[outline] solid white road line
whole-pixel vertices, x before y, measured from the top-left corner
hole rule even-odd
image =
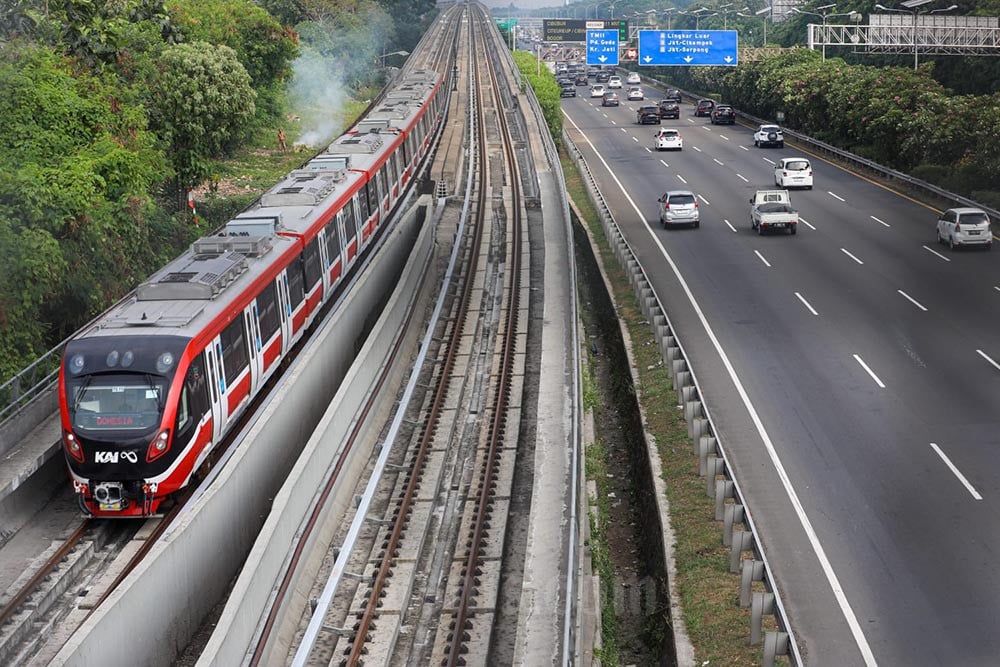
[[[928,309],[907,294],[901,290],[897,290],[897,292],[912,303],[917,307],[926,313]]]
[[[707,337],[711,341],[753,422],[785,491],[790,501],[839,605],[858,648],[867,667],[877,667],[877,663],[868,641],[828,557],[775,448],[773,443],[741,380],[687,283],[676,264],[653,229],[647,225],[646,230],[675,275],[705,331]],[[565,116],[594,152],[640,219],[644,219],[643,214],[610,166],[585,134],[564,111]]]
[[[795,295],[805,306],[814,316],[818,316],[818,313],[810,304],[799,292],[794,292]]]
[[[725,224],[733,231],[731,232],[737,233],[737,229],[732,225],[728,219],[724,219]]]
[[[759,251],[755,250],[754,252],[764,264],[766,266],[770,269],[771,265],[763,256]]]
[[[942,255],[936,251],[926,245],[921,246],[929,252],[943,260],[949,262],[951,261],[951,259]]]
[[[999,364],[989,356],[981,350],[977,349],[976,352],[989,363],[993,366],[998,370],[1000,370],[1000,364]]]
[[[841,197],[830,191],[827,191],[828,194],[836,199],[837,199],[842,202],[846,201]]]
[[[854,354],[853,357],[872,378],[880,388],[885,388],[884,384],[879,378],[864,361],[858,354]]]
[[[860,265],[864,265],[864,262],[854,255],[842,247],[841,250],[844,253]]]
[[[870,216],[871,219],[879,223],[888,228],[892,226],[890,224],[885,222],[874,216]]]
[[[944,453],[937,444],[932,442],[930,445],[938,455],[969,492],[975,500],[980,501],[983,499],[979,493]]]

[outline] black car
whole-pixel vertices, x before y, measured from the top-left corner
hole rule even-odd
[[[669,101],[678,104],[682,103],[682,97],[680,91],[676,89],[668,89],[665,94],[664,99],[665,101]]]
[[[578,73],[575,78],[575,86],[585,86],[589,85],[589,81],[588,77],[586,73]]]
[[[571,81],[564,81],[560,83],[561,94],[560,92],[560,97],[577,97],[577,92],[575,84]]]
[[[731,106],[725,105],[716,105],[712,111],[710,119],[712,124],[735,124],[736,118],[736,112]]]
[[[595,77],[597,82],[602,83],[606,83],[610,79],[611,73],[609,70],[600,70]]]
[[[659,118],[668,118],[679,119],[680,113],[680,105],[669,99],[662,99],[658,105]]]
[[[660,124],[660,120],[659,107],[652,105],[639,106],[636,112],[636,122],[640,124]]]
[[[715,104],[714,100],[708,99],[702,99],[697,104],[695,111],[695,116],[710,116]]]

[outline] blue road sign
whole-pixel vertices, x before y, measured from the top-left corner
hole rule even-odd
[[[587,57],[586,61],[588,65],[619,65],[619,30],[600,30],[588,29],[586,33]]]
[[[638,42],[638,64],[648,66],[736,66],[738,62],[738,38],[737,31],[717,30],[640,30]]]

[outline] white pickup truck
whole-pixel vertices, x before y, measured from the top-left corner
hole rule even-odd
[[[791,205],[788,190],[758,190],[750,200],[750,208],[751,227],[760,234],[774,230],[786,230],[791,234],[796,234],[799,217],[798,213]]]

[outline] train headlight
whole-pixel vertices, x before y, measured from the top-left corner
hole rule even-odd
[[[69,366],[70,370],[74,375],[78,374],[83,370],[85,365],[85,361],[84,356],[80,354],[76,354],[70,359]]]
[[[169,450],[170,441],[169,436],[169,430],[162,430],[151,442],[147,450],[146,462],[152,462],[159,458]]]
[[[172,353],[168,352],[165,352],[160,354],[156,362],[156,368],[159,373],[164,374],[174,365],[174,357]]]
[[[67,452],[72,458],[80,463],[84,463],[84,455],[82,447],[80,443],[73,433],[68,431],[63,431],[63,437],[64,445]]]

